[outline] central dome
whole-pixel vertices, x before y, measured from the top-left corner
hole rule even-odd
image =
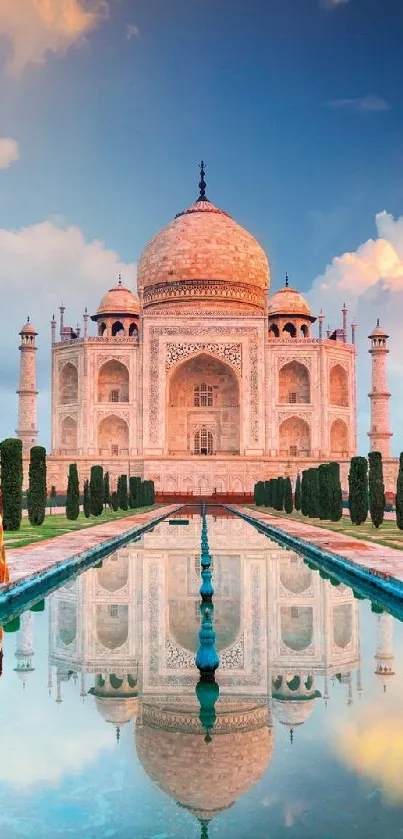
[[[210,307],[245,309],[264,309],[269,286],[269,267],[267,258],[262,248],[253,236],[238,224],[226,213],[215,206],[203,195],[185,211],[177,215],[175,219],[152,239],[141,256],[138,267],[138,287],[143,290],[144,307],[166,304],[195,304],[199,310],[201,301]]]

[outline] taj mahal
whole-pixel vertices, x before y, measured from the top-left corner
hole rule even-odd
[[[340,461],[342,482],[345,488],[350,457],[357,453],[356,410],[356,324],[348,324],[348,311],[341,300],[339,322],[324,330],[324,313],[313,314],[306,300],[286,279],[284,287],[271,295],[269,263],[266,254],[254,237],[208,199],[203,163],[197,200],[153,237],[138,262],[137,295],[120,279],[104,293],[94,315],[84,311],[82,329],[66,326],[64,305],[60,306],[60,320],[51,319],[52,387],[52,439],[48,467],[48,485],[65,492],[69,462],[77,462],[81,481],[88,477],[92,464],[101,464],[114,482],[121,473],[152,479],[158,492],[172,494],[250,493],[256,481],[283,474],[293,477],[301,470],[328,460]],[[392,490],[397,464],[391,457],[387,377],[388,336],[378,323],[369,337],[372,369],[370,448],[383,454],[386,489]],[[31,446],[37,443],[35,354],[37,331],[29,320],[20,332],[20,365],[18,435],[22,440],[26,464]]]

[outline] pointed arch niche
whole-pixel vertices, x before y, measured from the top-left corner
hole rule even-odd
[[[167,453],[176,455],[197,454],[208,455],[215,454],[240,454],[240,391],[237,375],[228,364],[204,352],[181,363],[172,373],[168,381],[167,409]],[[208,445],[201,445],[201,437],[208,441]]]

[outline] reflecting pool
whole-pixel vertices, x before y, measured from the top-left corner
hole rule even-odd
[[[200,516],[186,511],[187,526],[162,523],[3,626],[3,671],[0,680],[0,839],[71,837],[131,839],[202,839],[297,837],[301,839],[377,839],[403,836],[403,623],[355,594],[351,588],[310,568],[299,556],[280,547],[244,521],[211,507],[207,516],[214,589],[214,625],[220,664],[215,676],[219,687],[211,729],[205,724],[196,687],[199,676],[194,663],[200,625]]]

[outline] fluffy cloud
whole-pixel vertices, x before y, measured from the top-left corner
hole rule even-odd
[[[399,404],[403,399],[403,370],[400,353],[403,349],[403,321],[401,315],[403,308],[403,217],[395,219],[385,211],[376,215],[377,236],[360,245],[355,252],[348,252],[334,258],[323,274],[316,279],[308,296],[314,311],[318,312],[321,307],[333,327],[340,326],[341,315],[337,323],[331,321],[345,300],[349,309],[349,316],[358,320],[358,373],[359,413],[367,431],[369,424],[369,403],[366,395],[369,389],[370,373],[370,362],[367,353],[369,346],[367,337],[379,317],[383,326],[391,334],[389,365],[389,385],[393,396],[392,405],[392,426],[396,436],[394,443],[395,451],[403,450],[403,438],[400,431]],[[364,451],[367,443],[362,432],[361,445]]]
[[[343,721],[343,725],[338,728],[334,742],[335,750],[345,765],[361,777],[367,779],[374,785],[380,786],[383,794],[392,805],[401,805],[403,798],[403,743],[402,714],[398,695],[396,695],[386,715],[383,701],[374,702],[357,718]]]
[[[14,162],[19,158],[19,148],[18,143],[15,139],[4,137],[0,137],[0,169],[6,169]]]
[[[78,0],[14,0],[7,2],[0,2],[0,36],[6,40],[7,55],[6,66],[11,73],[19,73],[30,63],[43,64],[47,52],[64,54],[73,44],[81,41],[86,34],[108,16],[109,8],[108,0],[89,0],[84,5]]]
[[[95,311],[104,292],[116,282],[120,272],[125,284],[134,289],[135,281],[135,265],[122,263],[116,252],[107,248],[103,242],[97,240],[86,241],[81,231],[76,227],[64,227],[54,221],[47,221],[18,230],[0,229],[0,288],[7,293],[7,306],[0,306],[0,397],[4,406],[0,420],[0,440],[14,431],[16,423],[16,402],[15,391],[18,380],[18,332],[29,313],[39,333],[37,358],[40,399],[40,426],[44,443],[48,441],[49,417],[49,345],[50,331],[49,322],[53,313],[58,314],[58,307],[62,300],[67,307],[65,321],[74,326],[80,320],[85,306],[91,314]]]
[[[366,95],[362,97],[344,98],[333,100],[328,103],[328,107],[335,109],[341,109],[358,112],[369,112],[378,113],[390,110],[390,105],[386,100],[376,95]]]

